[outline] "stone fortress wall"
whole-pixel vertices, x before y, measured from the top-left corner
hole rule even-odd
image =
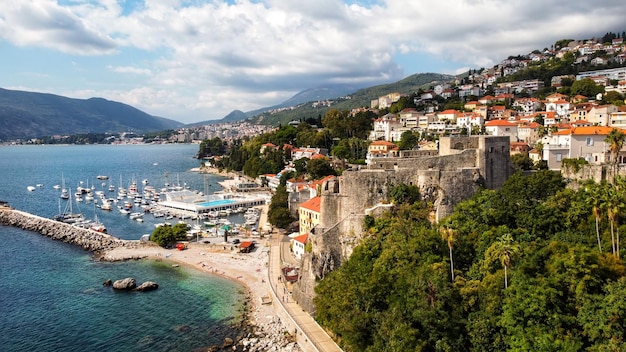
[[[339,266],[351,255],[353,249],[361,240],[363,220],[367,214],[374,216],[388,209],[389,194],[393,186],[403,183],[418,186],[421,196],[434,205],[433,221],[439,221],[453,212],[455,205],[476,193],[481,187],[492,189],[500,187],[513,172],[510,157],[509,137],[479,136],[468,137],[441,137],[438,156],[425,155],[417,157],[377,158],[368,167],[355,171],[344,171],[342,176],[326,182],[322,187],[320,210],[321,223],[315,228],[311,238],[313,251],[302,256],[301,277],[294,289],[294,297],[309,313],[315,313],[315,308],[312,302],[316,280],[320,279]]]

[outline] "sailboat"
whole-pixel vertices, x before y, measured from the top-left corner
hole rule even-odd
[[[94,220],[90,225],[89,229],[98,232],[103,233],[107,233],[107,229],[104,224],[99,221],[97,214],[95,210],[95,202],[94,205]]]
[[[62,174],[62,184],[61,195],[61,199],[68,199],[70,198],[69,193],[66,187],[65,186],[64,176]]]
[[[73,205],[72,207],[73,202],[70,200],[66,206],[65,211],[61,213],[60,204],[59,200],[59,214],[54,216],[53,219],[59,221],[66,223],[73,224],[86,221],[83,215],[79,213],[73,213]],[[68,197],[69,199],[69,194]]]

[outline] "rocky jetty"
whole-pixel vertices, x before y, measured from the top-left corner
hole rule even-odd
[[[143,245],[137,241],[132,241],[122,240],[110,235],[60,222],[13,209],[2,209],[0,212],[0,224],[17,227],[22,229],[39,233],[52,239],[79,246],[84,249],[94,253],[99,254],[118,247],[138,247]]]

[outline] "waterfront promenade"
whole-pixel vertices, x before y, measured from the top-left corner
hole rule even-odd
[[[281,242],[281,234],[274,232],[270,241],[270,253],[268,273],[270,279],[269,282],[278,314],[283,310],[289,317],[285,320],[281,314],[284,323],[287,327],[291,323],[296,326],[297,339],[298,343],[304,351],[314,351],[327,352],[342,351],[326,332],[318,325],[316,321],[295,302],[288,291],[284,287],[284,281],[277,281],[281,273]],[[285,297],[285,301],[283,303],[283,297]]]

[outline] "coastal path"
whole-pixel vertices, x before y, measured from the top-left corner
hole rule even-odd
[[[304,351],[327,352],[337,352],[342,351],[339,347],[311,316],[300,307],[291,296],[289,292],[285,290],[283,283],[277,280],[281,275],[281,252],[284,251],[284,247],[288,247],[289,243],[281,241],[281,234],[276,231],[271,234],[269,264],[268,268],[269,282],[274,301],[277,306],[276,310],[279,314],[281,309],[289,318],[285,319],[280,315],[287,327],[295,326],[296,338],[300,346]]]

